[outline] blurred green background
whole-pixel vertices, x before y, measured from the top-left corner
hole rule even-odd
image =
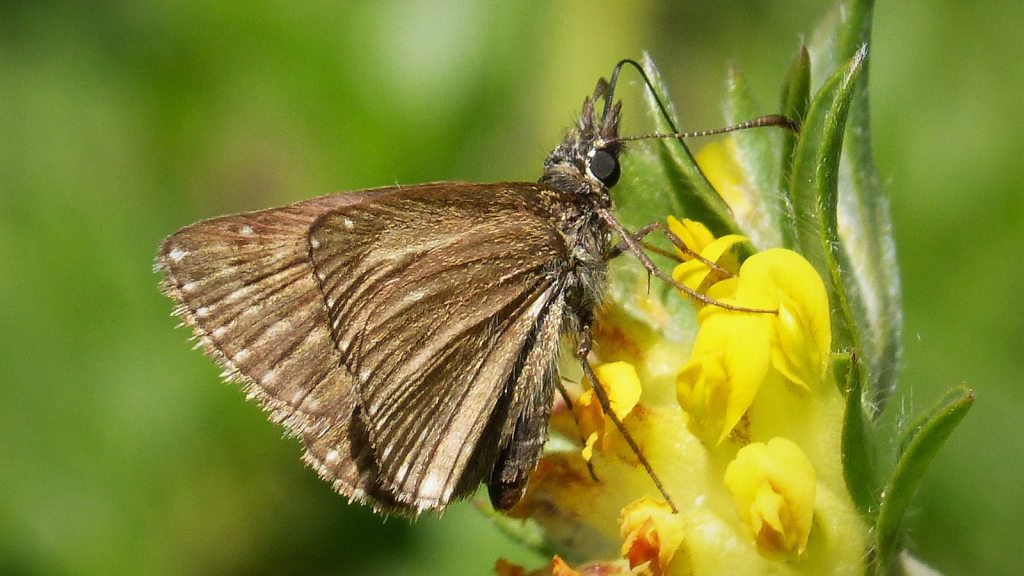
[[[774,108],[782,75],[802,35],[809,33],[831,3],[806,1],[582,1],[426,1],[199,0],[67,2],[0,0],[0,442],[0,574],[487,574],[499,555],[536,566],[541,560],[506,540],[464,503],[440,518],[383,520],[337,496],[299,461],[299,442],[286,440],[236,388],[219,384],[214,364],[190,347],[150,269],[159,239],[194,220],[230,212],[266,207],[338,190],[447,179],[536,180],[544,157],[574,118],[584,97],[617,60],[650,51],[670,84],[686,128],[718,127],[727,65],[739,62],[767,108]],[[1024,4],[1018,1],[883,0],[877,5],[870,74],[878,166],[890,196],[904,277],[907,367],[890,409],[897,415],[927,406],[949,385],[965,381],[977,388],[978,403],[934,463],[915,502],[913,548],[947,574],[1024,573],[1024,436],[1021,432],[1024,295],[1024,103]],[[625,134],[644,131],[638,87],[621,90],[626,102]]]

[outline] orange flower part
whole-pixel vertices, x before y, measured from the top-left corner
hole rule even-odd
[[[552,576],[580,576],[579,572],[573,569],[558,556],[555,554],[550,565]]]
[[[527,572],[525,568],[519,565],[510,562],[503,558],[498,558],[495,564],[494,571],[497,576],[527,576]]]
[[[622,554],[629,563],[634,572],[648,573],[657,576],[667,573],[669,564],[684,539],[684,522],[678,514],[673,514],[670,507],[667,503],[645,496],[622,509],[622,517],[620,523],[620,533],[623,539]]]

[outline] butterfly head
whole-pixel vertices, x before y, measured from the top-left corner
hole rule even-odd
[[[602,78],[598,83],[593,95],[585,100],[580,118],[577,124],[548,157],[545,163],[545,171],[541,181],[566,192],[584,195],[594,195],[607,200],[607,191],[617,183],[620,175],[619,157],[623,149],[623,144],[618,138],[618,127],[622,102],[612,103],[612,93],[607,82]],[[597,103],[603,97],[605,102],[603,109],[597,107]]]

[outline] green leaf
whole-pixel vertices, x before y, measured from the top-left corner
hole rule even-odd
[[[741,232],[729,208],[701,171],[687,146],[680,139],[659,139],[650,144],[661,161],[665,176],[681,208],[672,215],[687,217],[702,222],[716,237]],[[659,133],[679,133],[678,122],[664,82],[649,56],[645,54],[641,63],[655,92],[666,109],[661,108],[649,91],[644,92],[649,114],[652,118]]]
[[[974,393],[969,387],[962,385],[953,388],[934,406],[916,419],[910,429],[906,431],[901,442],[902,450],[893,473],[884,491],[875,530],[878,546],[878,564],[884,571],[899,550],[901,543],[903,519],[913,495],[926,470],[945,441],[973,405]]]
[[[899,453],[900,457],[908,451],[911,445],[918,435],[929,423],[935,416],[936,412],[962,401],[969,396],[969,401],[973,401],[973,391],[965,385],[960,385],[947,390],[941,399],[936,402],[930,410],[920,413],[904,426],[904,431],[900,440]]]
[[[839,0],[816,28],[809,46],[812,64],[811,76],[813,89],[817,89],[846,62],[869,43],[874,4],[874,0]]]
[[[666,173],[660,157],[643,143],[631,147],[620,158],[623,177],[620,182],[612,191],[617,218],[627,229],[637,230],[655,221],[664,222],[668,215],[680,215],[687,208],[675,188],[679,184],[672,183]],[[664,248],[671,248],[671,243],[661,243],[660,234],[652,234],[646,241],[652,241]]]
[[[878,496],[878,479],[876,464],[876,445],[870,420],[865,413],[862,401],[862,378],[859,372],[860,368],[856,358],[849,354],[837,354],[833,362],[833,371],[840,386],[846,390],[846,404],[841,442],[841,450],[844,479],[850,496],[858,510],[864,517],[870,517],[877,512],[879,503]]]
[[[729,140],[733,145],[730,151],[745,175],[752,193],[747,199],[752,206],[747,215],[735,214],[744,235],[748,237],[759,250],[782,246],[781,224],[784,220],[788,201],[779,187],[780,150],[784,129],[765,129],[743,130],[731,134]],[[725,112],[727,125],[735,125],[761,116],[762,112],[754,97],[751,89],[737,67],[731,67],[729,73]]]
[[[811,100],[810,87],[810,57],[806,47],[801,45],[797,55],[787,74],[781,99],[781,112],[796,122],[799,127],[803,125]],[[779,175],[779,188],[785,195],[785,221],[790,222],[796,221],[793,210],[792,199],[789,195],[794,154],[797,143],[797,135],[785,130],[782,136],[781,164]],[[795,231],[792,227],[786,226],[782,228],[783,246],[792,249],[796,246]]]
[[[867,51],[862,50],[824,84],[812,101],[797,144],[793,168],[791,193],[796,217],[796,239],[798,249],[816,269],[825,282],[828,289],[833,318],[833,346],[835,350],[860,349],[853,307],[840,274],[841,269],[848,266],[839,240],[837,214],[839,169],[847,116],[854,89]]]
[[[694,193],[702,181],[710,188],[702,173],[697,170],[698,184],[679,169],[674,159],[667,155],[669,149],[660,141],[642,141],[631,145],[621,159],[623,178],[612,190],[617,219],[627,230],[637,230],[656,221],[664,224],[667,216],[688,217],[705,222],[707,218],[718,219]],[[621,311],[630,317],[654,328],[666,338],[692,340],[696,328],[695,314],[692,307],[674,289],[660,281],[650,282],[650,275],[635,258],[624,257],[613,260],[608,269],[608,298],[616,303]],[[663,102],[671,112],[671,103],[667,98],[656,67],[646,58],[644,64],[646,72],[658,88]],[[666,250],[672,250],[672,245],[661,233],[648,235],[644,241]],[[670,271],[677,263],[650,252],[650,257],[660,269]],[[647,292],[656,298],[661,305],[660,309],[642,305],[637,292]],[[671,131],[661,112],[648,111],[654,116],[660,130]],[[648,105],[657,106],[644,90]],[[681,148],[688,158],[689,152],[676,141],[671,141]]]
[[[686,217],[702,222],[716,235],[737,233],[738,228],[730,210],[700,170],[686,146],[680,140],[653,140],[634,143],[620,159],[624,177],[612,191],[617,218],[627,229],[636,230],[656,221],[664,223],[666,216]],[[608,276],[608,295],[627,316],[641,321],[659,330],[665,338],[692,340],[696,327],[695,315],[691,306],[666,284],[658,281],[649,283],[649,274],[633,258],[618,258],[610,265]],[[659,133],[676,133],[674,110],[659,72],[647,54],[641,64],[665,108],[664,112],[648,91],[644,91],[646,105]],[[639,306],[637,291],[649,291],[662,305],[660,310],[652,311],[651,306]],[[652,234],[645,241],[663,249],[672,250],[672,245],[660,234]],[[651,258],[662,270],[670,270],[677,263],[652,253]]]
[[[866,365],[868,407],[876,417],[896,384],[902,353],[901,286],[888,202],[883,194],[873,155],[867,83],[868,57],[863,66],[865,72],[854,91],[840,171],[839,202],[844,224],[839,234],[850,265],[843,275],[846,290],[853,300],[852,308],[858,312],[858,328],[863,346],[861,358]],[[817,84],[870,41],[873,6],[872,0],[844,0],[837,3],[815,33],[810,48],[813,64],[812,77]]]

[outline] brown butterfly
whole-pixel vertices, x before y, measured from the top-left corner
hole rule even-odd
[[[635,253],[654,275],[681,287],[655,268],[640,248],[638,235],[629,235],[614,218],[609,191],[620,175],[619,103],[611,101],[615,78],[624,62],[585,100],[579,122],[547,159],[539,182],[468,183],[448,182],[333,194],[277,208],[211,219],[184,228],[161,243],[156,266],[163,274],[162,290],[178,304],[176,311],[226,372],[270,413],[270,418],[305,441],[305,460],[340,493],[388,512],[407,514],[441,510],[486,482],[494,507],[505,510],[518,502],[542,453],[554,393],[559,384],[556,366],[560,338],[568,334],[578,338],[584,369],[607,410],[607,399],[586,360],[595,311],[604,296],[607,261],[623,248]],[[671,502],[638,447],[625,435],[666,499]],[[613,232],[624,240],[620,249],[613,242]],[[595,106],[604,97],[603,112]]]

